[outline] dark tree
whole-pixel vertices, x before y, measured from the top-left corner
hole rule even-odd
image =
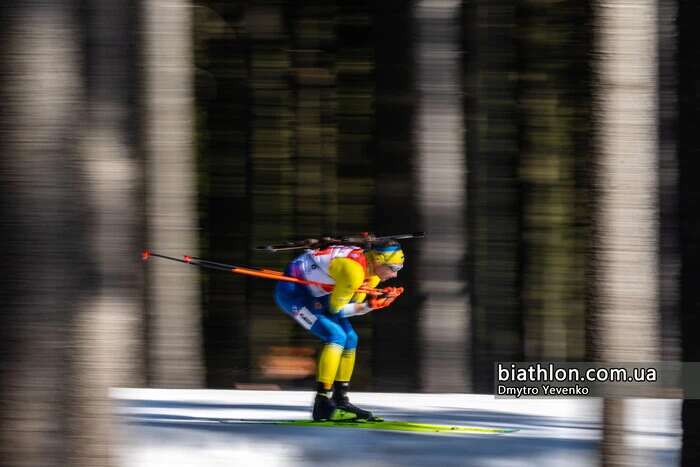
[[[678,83],[679,123],[678,127],[679,223],[681,264],[680,300],[682,351],[682,360],[686,362],[700,362],[700,343],[698,339],[700,332],[700,259],[700,185],[697,180],[700,175],[700,142],[697,135],[697,123],[700,118],[700,64],[697,59],[697,45],[700,40],[700,31],[696,24],[700,18],[700,3],[685,1],[680,2],[677,18],[678,34],[678,66],[679,78]],[[683,443],[681,466],[686,467],[700,465],[700,400],[685,399],[683,403],[682,412]]]
[[[374,74],[376,97],[374,132],[374,143],[371,147],[372,163],[376,192],[373,230],[379,233],[412,232],[420,229],[416,209],[415,146],[413,138],[415,111],[415,52],[414,43],[416,35],[410,1],[399,0],[374,3],[371,36],[374,49]],[[407,267],[401,272],[400,282],[408,291],[392,308],[391,312],[373,316],[372,369],[372,386],[376,391],[418,390],[419,356],[417,349],[417,322],[419,305],[417,285],[414,280],[417,262],[415,242],[407,241],[403,246],[407,259]]]
[[[467,120],[466,147],[469,178],[467,208],[469,227],[469,280],[472,321],[474,388],[476,392],[493,392],[493,365],[495,361],[520,361],[523,354],[523,339],[520,273],[520,203],[518,173],[519,161],[517,107],[517,81],[512,78],[517,65],[514,45],[517,37],[516,24],[516,2],[509,0],[472,0],[465,3],[465,103]]]

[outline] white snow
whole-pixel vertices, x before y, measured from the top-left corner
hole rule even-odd
[[[352,393],[352,402],[388,419],[452,425],[517,428],[518,432],[500,435],[409,433],[344,428],[300,427],[238,422],[249,420],[309,419],[313,391],[173,390],[157,389],[113,389],[112,395],[119,424],[120,438],[117,445],[119,465],[124,467],[239,466],[270,467],[323,466],[416,466],[557,467],[597,466],[598,445],[601,435],[600,425],[601,401],[593,398],[577,399],[496,399],[492,395],[440,394]],[[680,444],[680,400],[627,400],[627,438],[637,457],[634,465],[655,466],[678,465]]]

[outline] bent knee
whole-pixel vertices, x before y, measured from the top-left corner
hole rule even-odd
[[[359,338],[357,333],[353,330],[352,330],[346,333],[346,340],[344,348],[347,350],[352,350],[356,349],[358,344]]]
[[[335,329],[330,335],[327,342],[335,344],[340,346],[346,349],[346,344],[348,339],[348,335],[341,329]]]

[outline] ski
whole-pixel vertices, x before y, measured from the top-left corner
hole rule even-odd
[[[288,241],[283,243],[277,244],[258,246],[254,248],[259,251],[277,252],[294,250],[309,249],[322,249],[331,245],[344,245],[361,247],[366,249],[375,244],[383,244],[393,240],[398,240],[420,238],[425,236],[424,232],[420,232],[379,236],[365,232],[363,233],[340,237],[326,236],[318,238],[310,238],[294,241]]]
[[[221,422],[227,424],[257,424],[287,426],[310,427],[326,427],[356,429],[369,429],[374,430],[425,433],[482,434],[482,435],[515,433],[518,429],[508,428],[480,427],[475,426],[443,425],[388,420],[376,421],[357,420],[339,421],[288,420],[250,419],[222,419]]]

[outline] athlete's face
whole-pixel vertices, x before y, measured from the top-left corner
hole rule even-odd
[[[375,265],[374,271],[379,278],[384,281],[397,277],[398,273],[398,270],[395,265],[387,264],[383,264],[379,265]]]

